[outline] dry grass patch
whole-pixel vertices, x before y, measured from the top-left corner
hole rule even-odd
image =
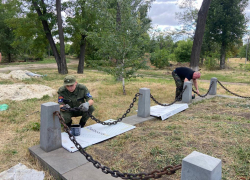
[[[87,148],[87,152],[94,156],[99,161],[103,164],[122,171],[123,172],[139,172],[144,171],[148,172],[163,167],[170,164],[179,164],[183,158],[195,150],[223,159],[223,177],[232,180],[242,177],[249,178],[249,153],[249,110],[248,105],[249,101],[245,100],[223,99],[215,99],[192,105],[186,111],[176,115],[165,121],[157,119],[137,125],[137,128],[133,130],[107,141]],[[29,155],[28,148],[33,146],[39,144],[40,110],[41,104],[48,102],[57,102],[57,96],[51,97],[45,96],[41,99],[33,99],[21,101],[17,101],[5,100],[0,103],[9,105],[9,110],[0,112],[0,173],[19,163],[25,164],[27,167],[42,170],[35,159]],[[84,74],[76,74],[76,70],[69,68],[69,74],[76,76],[78,82],[86,85],[94,98],[96,111],[92,114],[97,118],[103,121],[110,119],[117,119],[125,113],[136,94],[140,88],[145,87],[150,88],[152,94],[160,103],[169,103],[174,100],[175,92],[175,86],[172,77],[164,78],[159,78],[157,73],[161,75],[166,71],[156,72],[156,69],[151,72],[156,74],[151,77],[139,78],[130,81],[126,81],[126,91],[127,95],[122,95],[122,84],[114,81],[113,77],[104,73],[93,70],[85,70]],[[34,71],[39,74],[48,74],[43,78],[37,78],[23,81],[17,80],[0,80],[0,84],[12,84],[22,82],[28,84],[40,84],[48,86],[56,90],[63,84],[64,75],[57,74],[57,70],[41,69]],[[249,85],[225,84],[228,89],[241,95],[249,96]],[[200,80],[199,84],[201,94],[205,94],[209,87],[209,82],[201,82]],[[128,116],[136,114],[137,102],[136,102]],[[180,171],[176,175],[169,177],[165,177],[162,179],[179,179]],[[218,85],[218,94],[227,94],[225,90]],[[88,120],[87,125],[95,124],[94,120]],[[46,172],[46,179],[53,179],[50,175]],[[77,124],[79,121],[79,117],[72,120]],[[150,105],[156,105],[152,100]]]
[[[249,160],[250,156],[249,140],[250,138],[250,123],[249,118],[250,116],[249,101],[240,99],[240,100],[220,98],[213,99],[204,101],[190,106],[187,110],[176,115],[164,121],[157,119],[137,125],[135,129],[125,134],[120,135],[112,139],[96,145],[87,148],[87,152],[92,155],[97,160],[105,165],[117,170],[124,172],[136,173],[143,172],[150,172],[153,170],[162,168],[170,164],[173,165],[180,164],[182,159],[194,150],[222,159],[223,169],[223,179],[234,180],[242,178],[250,178]],[[175,180],[180,179],[180,170],[176,175],[160,178]]]

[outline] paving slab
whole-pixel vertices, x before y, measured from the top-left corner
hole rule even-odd
[[[116,178],[111,176],[111,174],[107,174],[103,173],[101,169],[96,169],[93,165],[93,164],[89,162],[85,164],[76,168],[71,171],[64,174],[63,175],[64,178],[68,180],[113,180],[122,179],[120,178]]]
[[[62,147],[56,150],[50,152],[46,152],[40,148],[40,145],[35,145],[37,146],[30,147],[29,150],[32,155],[39,160],[44,168],[49,170],[49,171],[56,179],[71,180],[81,179],[82,180],[103,180],[122,179],[120,178],[115,178],[108,174],[103,173],[100,169],[96,169],[93,164],[86,160],[85,156],[82,155],[79,151],[72,153],[70,153]],[[135,115],[124,118],[122,122],[133,125],[141,123],[150,120],[157,119],[154,117],[150,116],[146,118],[139,117],[136,115]]]
[[[31,147],[30,146],[29,150],[32,155],[40,161],[41,165],[51,173],[56,179],[71,180],[75,180],[79,179],[84,180],[103,180],[122,179],[120,178],[115,178],[108,174],[103,173],[100,169],[96,169],[93,164],[87,161],[85,157],[79,151],[72,153],[70,153],[62,147],[50,152],[46,152],[41,149],[39,144],[35,146]],[[150,116],[146,118],[139,117],[136,115],[135,115],[124,118],[122,122],[133,125],[141,123],[146,121],[153,120],[158,120],[156,117]],[[197,96],[191,103],[215,97],[217,95],[209,95],[203,98]],[[177,102],[180,103],[182,102]]]

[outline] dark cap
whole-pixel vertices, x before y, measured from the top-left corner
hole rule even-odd
[[[76,81],[75,77],[71,75],[69,75],[65,77],[64,79],[64,83],[65,87],[67,85],[73,85]]]

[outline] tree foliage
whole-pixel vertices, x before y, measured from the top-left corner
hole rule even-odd
[[[246,0],[213,0],[211,3],[210,8],[208,13],[207,22],[205,33],[205,40],[207,43],[214,42],[220,44],[220,69],[225,69],[225,64],[226,52],[233,43],[239,43],[246,30],[246,24],[248,20],[243,12],[249,2]]]
[[[17,6],[15,6],[14,7],[13,2],[6,2],[4,5],[1,0],[0,3],[0,43],[0,51],[3,55],[4,57],[5,55],[10,63],[14,54],[15,56],[18,52],[12,46],[13,41],[14,43],[15,37],[15,36],[12,28],[8,26],[7,22],[8,22],[9,19],[14,17],[17,14],[18,10]]]
[[[144,56],[146,49],[147,48],[144,46],[145,38],[149,37],[145,35],[150,27],[150,21],[147,17],[147,13],[150,5],[150,1],[145,2],[142,0],[129,0],[125,1],[117,0],[109,1],[107,13],[102,15],[102,18],[100,22],[101,26],[97,33],[92,34],[93,43],[98,47],[98,53],[105,57],[105,61],[113,62],[117,63],[115,68],[100,68],[104,71],[114,76],[117,80],[126,79],[138,76],[135,73],[137,70],[145,67],[146,63]]]
[[[188,38],[185,42],[185,40],[179,41],[177,43],[177,47],[174,51],[175,57],[177,62],[190,62],[190,58],[192,50],[193,41],[189,39]]]

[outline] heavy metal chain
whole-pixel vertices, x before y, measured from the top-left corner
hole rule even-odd
[[[250,97],[238,95],[238,94],[232,92],[222,85],[222,84],[218,79],[217,81],[222,87],[223,88],[228,92],[236,96],[243,98],[250,98]]]
[[[175,99],[176,100],[169,104],[163,104],[159,102],[154,98],[152,94],[150,94],[150,96],[154,102],[158,104],[158,105],[165,106],[169,106],[177,102],[179,98],[180,99],[182,96],[182,95],[186,89],[188,87],[186,86],[185,86],[182,91],[180,95]]]
[[[80,111],[80,108],[78,107],[70,108],[64,107],[60,108],[65,111],[76,112]]]
[[[118,124],[116,123],[123,121],[121,120],[127,116],[127,115],[131,110],[131,108],[133,108],[135,101],[136,103],[137,97],[141,95],[140,93],[137,93],[133,99],[133,101],[130,105],[129,107],[123,115],[123,116],[116,121],[110,122],[105,122],[101,121],[95,117],[88,111],[88,114],[92,120],[96,121],[96,122],[101,124],[104,125],[113,125]],[[61,109],[65,111],[80,111],[80,108],[78,107],[70,108],[62,107]]]
[[[129,173],[122,173],[117,170],[111,170],[109,167],[101,165],[102,164],[92,158],[92,156],[88,154],[76,140],[74,136],[70,133],[70,129],[69,128],[65,123],[65,121],[61,115],[60,112],[56,111],[55,113],[54,111],[54,115],[57,115],[59,118],[60,123],[64,126],[64,130],[69,136],[69,138],[74,144],[81,154],[83,154],[89,162],[93,163],[94,167],[98,168],[97,169],[101,168],[102,172],[106,174],[110,174],[114,177],[117,178],[119,177],[123,179],[142,180],[146,180],[152,178],[156,179],[162,177],[162,175],[170,175],[174,174],[177,170],[181,169],[182,165],[181,164],[174,166],[168,166],[161,170],[160,171],[156,170],[149,173],[139,173],[135,174]]]
[[[198,94],[192,87],[192,91],[196,94],[201,97],[206,97],[211,89],[214,82],[213,80],[212,83],[211,83],[209,88],[206,94],[204,95],[202,95]]]
[[[115,121],[111,122],[105,122],[101,121],[95,117],[89,112],[88,113],[91,119],[97,122],[98,123],[102,124],[103,125],[113,125],[117,124],[117,123],[122,121],[122,119],[126,117],[129,112],[130,114],[131,108],[133,108],[135,101],[136,103],[137,97],[141,95],[140,93],[137,93],[133,99],[133,101],[130,105],[129,107],[126,111],[122,116],[122,117]]]

